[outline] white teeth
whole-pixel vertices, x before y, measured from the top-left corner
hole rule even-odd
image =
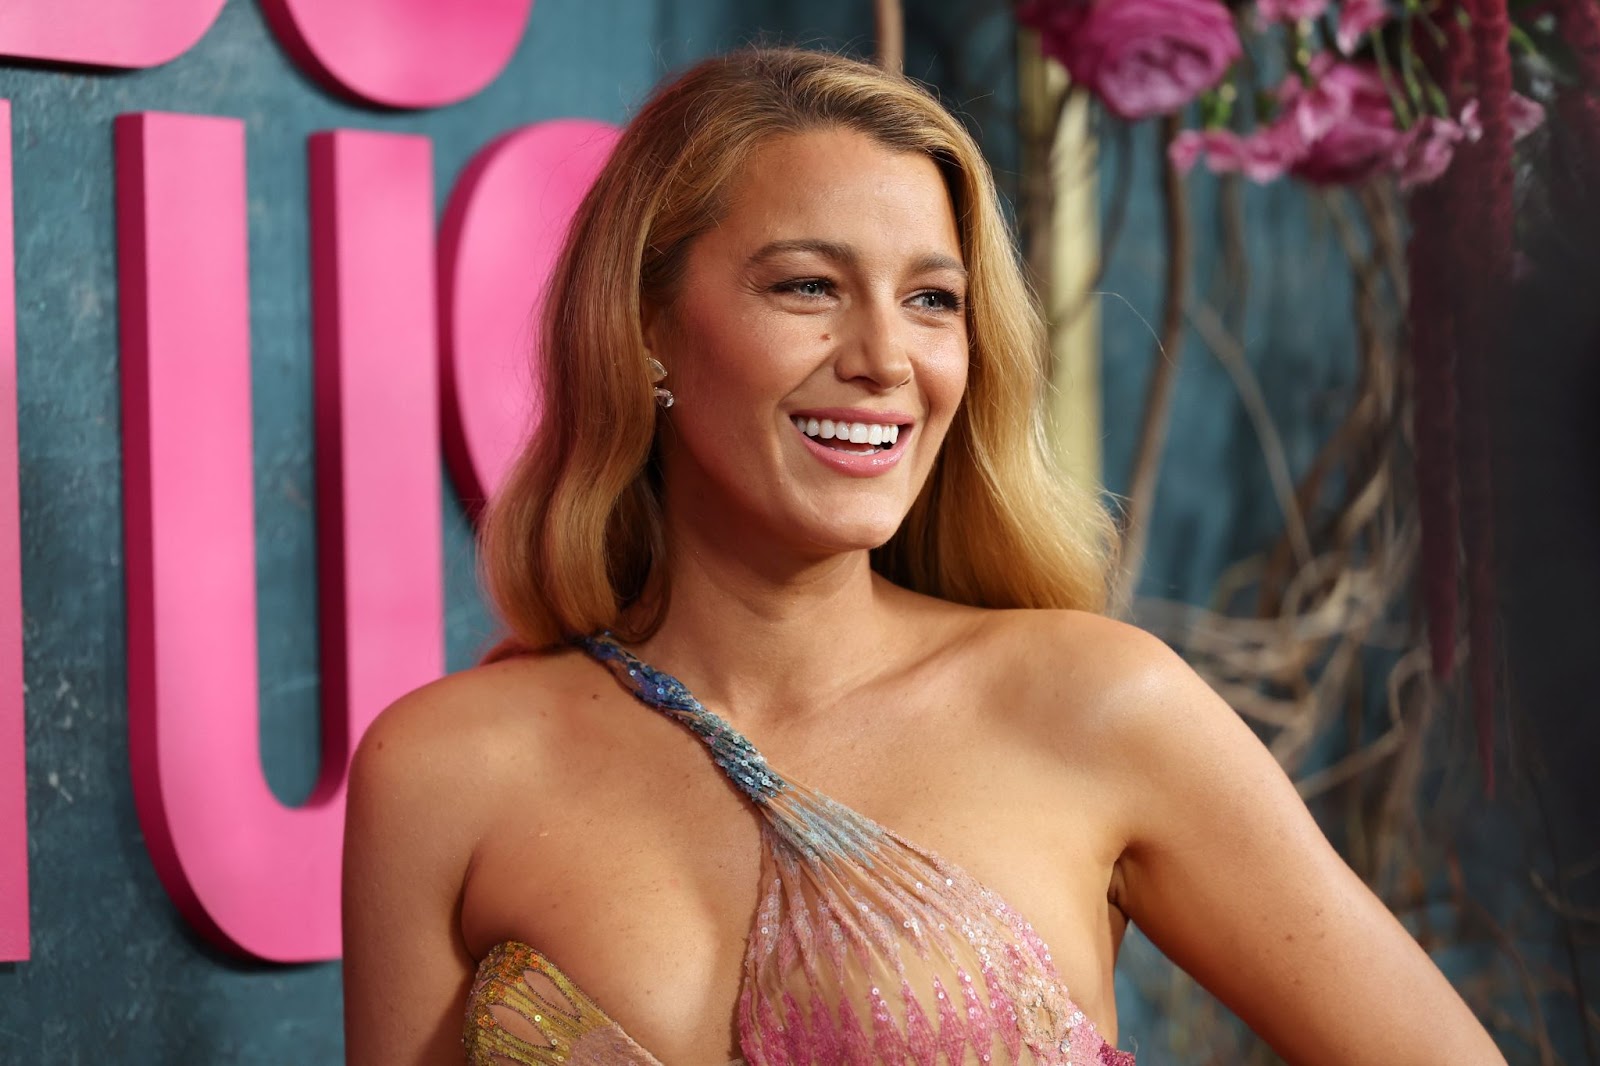
[[[794,416],[790,419],[798,430],[810,437],[823,440],[832,440],[870,446],[892,445],[897,442],[900,428],[897,424],[849,422]]]

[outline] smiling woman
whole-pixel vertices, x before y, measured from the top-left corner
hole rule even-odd
[[[724,467],[737,459],[748,483],[780,442],[779,420],[818,400],[866,409],[852,424],[922,391],[904,386],[927,378],[937,410],[899,412],[907,423],[927,415],[914,460],[894,483],[900,512],[875,540],[878,570],[903,585],[976,605],[1100,608],[1111,526],[1091,487],[1066,486],[1048,466],[1038,417],[1043,339],[982,154],[960,123],[921,89],[870,66],[817,53],[765,49],[709,61],[664,88],[630,125],[579,212],[549,296],[542,375],[550,423],[537,433],[488,517],[483,549],[492,592],[515,638],[535,648],[607,626],[641,640],[660,623],[671,585],[660,512],[664,485],[685,497],[700,490],[661,476],[678,450],[718,439]],[[692,414],[678,410],[658,428],[640,361],[651,354],[667,368],[676,402],[707,392]],[[716,394],[757,375],[792,394],[729,403]],[[831,359],[832,373],[860,375],[823,391],[818,370]],[[528,544],[540,543],[545,566],[535,580],[528,572]],[[568,426],[612,424],[607,434],[571,433]],[[962,499],[960,510],[934,506],[940,495]],[[872,379],[886,358],[894,381]],[[849,499],[888,501],[882,490]],[[661,587],[645,595],[647,576]]]
[[[1103,617],[1110,525],[1089,486],[1069,487],[1049,469],[1040,428],[1042,335],[979,152],[958,122],[909,81],[848,60],[804,51],[756,49],[709,61],[664,87],[629,126],[575,220],[546,305],[542,420],[485,522],[483,570],[510,634],[488,663],[417,691],[386,711],[364,737],[351,772],[345,874],[347,1051],[353,1064],[461,1061],[483,1064],[1120,1064],[1111,972],[1130,918],[1296,1063],[1501,1062],[1439,972],[1326,844],[1271,756],[1218,698],[1155,639]]]

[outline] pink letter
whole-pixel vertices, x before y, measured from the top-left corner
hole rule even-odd
[[[215,20],[226,0],[4,0],[4,15],[0,19],[0,55],[26,59],[126,68],[143,68],[161,65],[183,54],[199,40]]]
[[[519,42],[534,0],[337,0],[262,0],[262,7],[284,47],[312,73],[340,88],[374,103],[395,108],[428,108],[458,102],[480,91],[506,67]]]
[[[331,693],[324,750],[341,752],[335,775],[341,798],[348,757],[375,714],[400,696],[444,673],[443,533],[436,336],[431,142],[422,136],[334,130],[314,135],[309,141],[315,334],[319,557],[324,693]]]
[[[574,212],[608,157],[619,133],[614,126],[588,120],[558,120],[521,127],[499,138],[480,151],[464,171],[450,197],[440,233],[441,311],[446,454],[457,489],[469,510],[476,512],[503,478],[518,449],[539,417],[538,397],[529,386],[545,290]]]
[[[0,961],[17,961],[29,958],[29,913],[23,675],[21,620],[15,322],[10,110],[8,101],[0,99]]]
[[[149,849],[163,883],[190,921],[225,947],[281,962],[337,957],[344,779],[350,752],[365,725],[384,704],[442,670],[442,599],[431,302],[431,170],[426,140],[373,134],[324,134],[312,146],[321,586],[325,655],[322,775],[304,807],[284,808],[267,787],[259,762],[244,147],[243,125],[233,119],[138,113],[117,119],[129,648],[130,751],[136,802]]]

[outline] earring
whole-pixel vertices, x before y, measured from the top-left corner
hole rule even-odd
[[[658,383],[666,378],[667,372],[663,364],[653,357],[647,357],[647,363],[652,383]],[[672,407],[675,401],[673,394],[669,389],[657,386],[653,391],[657,405],[664,409]]]

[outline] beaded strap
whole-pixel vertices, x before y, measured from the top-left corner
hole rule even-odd
[[[724,719],[703,706],[678,679],[643,662],[618,644],[608,631],[597,636],[579,638],[578,642],[593,658],[609,664],[639,700],[685,725],[708,746],[716,763],[753,802],[763,806],[790,786],[769,767],[765,758],[750,741]]]

